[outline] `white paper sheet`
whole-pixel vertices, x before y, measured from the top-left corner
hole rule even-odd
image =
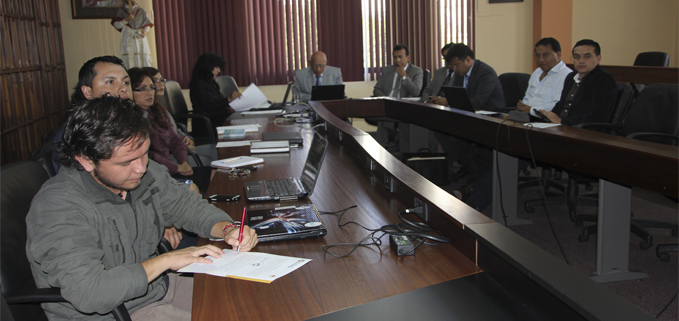
[[[525,123],[524,126],[527,126],[532,125],[533,128],[548,128],[558,126],[561,124],[549,123],[534,122],[532,123]]]
[[[269,283],[301,267],[312,260],[310,259],[275,255],[266,253],[252,252],[237,252],[230,249],[223,249],[224,255],[219,259],[209,256],[206,257],[214,262],[212,264],[194,263],[182,268],[177,272],[190,273],[201,273],[224,277],[229,277],[265,283]]]
[[[263,104],[267,102],[267,98],[255,84],[251,83],[241,94],[241,97],[230,102],[230,106],[237,111],[243,111]]]
[[[257,124],[248,124],[244,125],[240,125],[224,126],[220,126],[216,128],[219,135],[223,134],[226,129],[245,129],[246,134],[247,133],[252,132],[258,132],[261,125]]]

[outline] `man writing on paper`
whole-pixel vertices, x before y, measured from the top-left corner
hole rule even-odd
[[[162,166],[148,159],[151,126],[146,112],[130,100],[109,96],[86,101],[73,109],[68,118],[63,140],[57,148],[64,166],[59,174],[46,182],[33,200],[27,219],[27,254],[36,283],[39,288],[59,287],[67,303],[42,304],[50,320],[109,320],[108,312],[124,302],[134,320],[190,320],[192,279],[165,272],[179,269],[193,262],[210,263],[203,255],[221,257],[221,249],[211,245],[186,248],[157,256],[156,250],[165,226],[172,225],[192,231],[203,237],[223,237],[226,243],[247,252],[258,243],[255,231],[245,227],[242,242],[238,242],[238,229],[228,215],[173,180]]]
[[[327,58],[326,54],[320,51],[318,51],[313,53],[309,61],[309,65],[307,68],[301,69],[295,71],[294,84],[292,90],[293,96],[297,95],[300,101],[307,101],[311,99],[312,86],[333,85],[341,85],[343,82],[340,68],[329,66],[327,64]]]

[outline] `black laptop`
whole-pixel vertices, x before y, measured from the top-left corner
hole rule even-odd
[[[322,100],[332,100],[343,99],[345,95],[345,84],[339,85],[330,85],[314,86],[312,87],[311,100],[317,101]]]
[[[312,194],[318,178],[327,149],[328,143],[326,139],[315,133],[300,177],[292,177],[281,179],[261,181],[253,181],[245,182],[245,190],[247,199],[251,201],[272,201],[295,200],[304,198]]]
[[[304,204],[304,205],[280,207],[268,209],[260,209],[248,211],[247,216],[247,225],[256,231],[259,242],[280,241],[322,237],[327,234],[327,230],[317,210],[313,204]]]
[[[475,114],[475,111],[464,87],[450,86],[442,86],[441,89],[445,95],[449,107],[471,112]]]
[[[294,82],[289,82],[287,88],[282,102],[280,103],[275,103],[277,102],[272,103],[269,109],[284,109],[288,101],[287,100],[292,87]]]

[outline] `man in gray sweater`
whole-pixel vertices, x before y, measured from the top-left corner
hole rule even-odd
[[[110,310],[124,302],[133,319],[156,320],[190,320],[192,279],[165,272],[180,269],[194,262],[211,263],[205,256],[221,257],[221,250],[213,245],[186,248],[157,256],[156,248],[163,235],[164,227],[172,225],[194,232],[203,237],[223,237],[226,243],[247,252],[258,243],[255,231],[245,227],[242,242],[238,242],[238,229],[227,214],[207,202],[168,175],[164,167],[148,159],[151,125],[145,112],[130,100],[109,96],[87,100],[68,116],[62,143],[57,146],[63,168],[57,175],[46,182],[33,200],[27,219],[27,254],[37,286],[41,288],[58,287],[67,302],[42,304],[50,320],[110,320]]]

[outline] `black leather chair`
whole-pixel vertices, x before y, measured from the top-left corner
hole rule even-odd
[[[518,101],[523,99],[527,90],[529,81],[531,75],[526,73],[502,73],[499,77],[502,87],[506,103],[506,107],[516,107]]]
[[[236,82],[233,78],[232,76],[224,75],[215,78],[215,80],[219,86],[220,90],[220,93],[225,97],[230,97],[233,92],[238,90],[239,88]]]
[[[579,195],[579,185],[584,184],[588,186],[598,181],[594,178],[580,175],[570,172],[566,186],[559,187],[557,181],[548,179],[544,179],[543,186],[552,187],[561,193],[548,193],[547,200],[548,204],[556,204],[567,205],[569,208],[569,215],[571,220],[576,221],[576,224],[581,224],[577,221],[576,212],[578,206],[598,206],[598,196],[595,194]],[[635,98],[635,92],[631,84],[622,82],[618,82],[618,94],[617,103],[611,119],[611,124],[618,126],[623,122],[627,113]],[[533,212],[533,207],[545,204],[541,198],[534,200],[525,201],[524,207],[527,212]],[[575,127],[581,127],[586,126],[586,124],[581,124]],[[598,130],[606,132],[608,130],[599,128]]]
[[[39,303],[54,302],[67,302],[62,296],[59,288],[37,288],[31,270],[26,254],[26,242],[27,238],[25,217],[28,213],[32,199],[49,177],[47,173],[39,163],[31,161],[24,161],[10,164],[2,167],[0,184],[2,192],[0,202],[1,219],[0,232],[0,278],[2,289],[3,317],[6,311],[6,304],[14,320],[48,320]],[[122,303],[111,312],[116,320],[131,320],[128,311]],[[169,242],[163,239],[159,248],[159,254],[171,249]]]
[[[677,146],[679,142],[679,84],[650,84],[640,93],[621,125],[601,124],[584,124],[580,127],[591,129],[601,129],[615,132],[619,135],[646,141]],[[644,228],[661,228],[670,229],[673,235],[677,235],[678,227],[676,223],[647,220],[632,217],[631,225],[631,232],[644,240],[639,245],[643,250],[652,246],[652,235]],[[580,241],[586,241],[590,235],[596,233],[596,223],[583,229],[579,237]],[[577,215],[576,224],[585,221],[596,221],[596,216]],[[677,247],[670,245],[664,245],[658,253],[658,257],[669,259],[669,257],[662,255],[662,248],[672,249]]]
[[[633,66],[648,66],[667,67],[669,66],[670,58],[669,54],[662,52],[643,52],[638,54],[634,62]]]
[[[168,103],[166,106],[168,110],[179,126],[180,123],[186,126],[188,119],[192,119],[192,125],[194,128],[201,127],[211,129],[203,131],[208,133],[208,136],[202,137],[192,136],[196,145],[199,145],[217,142],[217,134],[215,128],[208,117],[204,115],[194,113],[188,109],[181,87],[176,81],[168,80],[165,85],[165,94]]]
[[[57,172],[52,162],[52,158],[54,153],[54,142],[48,141],[38,148],[32,152],[29,156],[29,160],[34,161],[38,163],[43,167],[50,177],[56,176]]]
[[[418,96],[421,97],[424,90],[427,88],[431,81],[431,73],[427,68],[423,69],[423,84],[420,92]]]

